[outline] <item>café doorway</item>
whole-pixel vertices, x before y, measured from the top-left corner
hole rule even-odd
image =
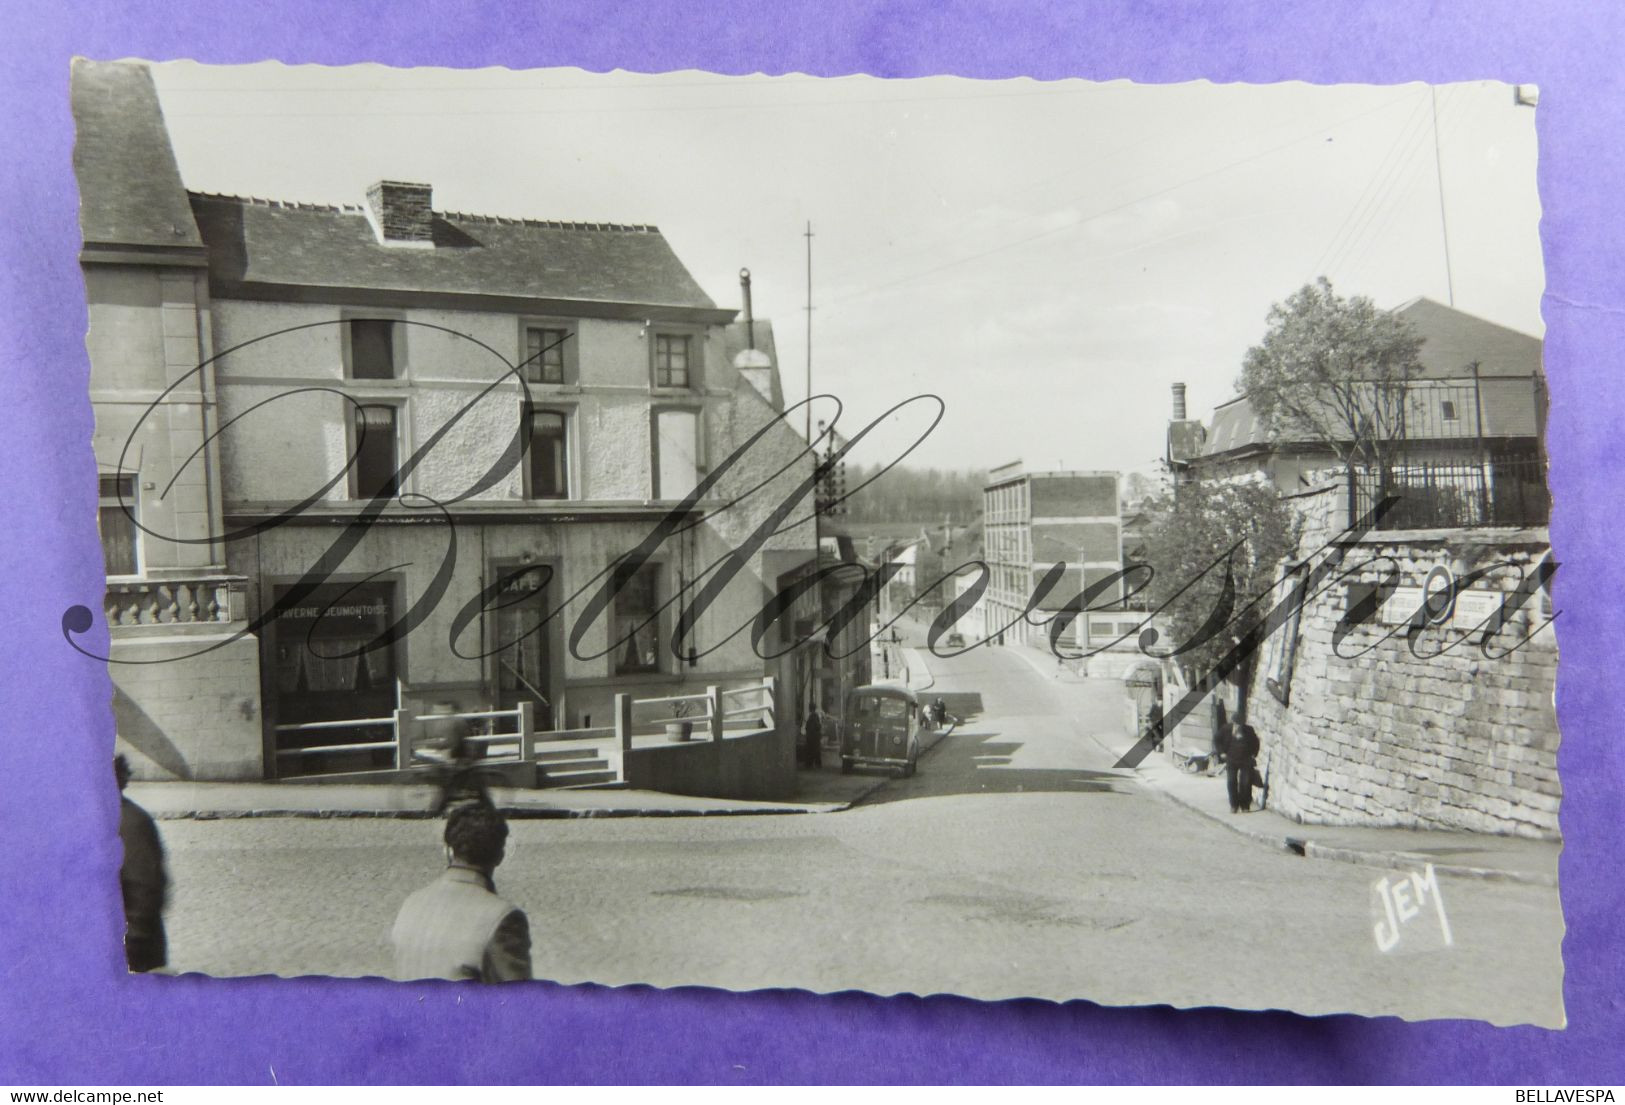
[[[535,703],[535,728],[546,732],[555,728],[557,696],[553,662],[554,639],[558,632],[558,618],[544,624],[556,586],[553,567],[547,563],[493,562],[489,577],[498,587],[488,609],[488,623],[491,637],[490,672],[495,709],[514,710],[522,700]]]

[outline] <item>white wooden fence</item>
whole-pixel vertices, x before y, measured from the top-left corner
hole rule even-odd
[[[730,729],[743,734],[775,726],[777,715],[776,679],[769,674],[759,682],[731,688],[709,685],[703,693],[638,699],[626,694],[614,695],[614,724],[587,728],[540,731],[535,726],[535,703],[523,701],[514,709],[421,715],[401,708],[386,717],[333,720],[275,726],[277,734],[349,730],[377,730],[377,740],[325,744],[277,750],[279,765],[296,765],[302,758],[389,750],[394,771],[435,760],[430,741],[420,736],[422,723],[459,719],[473,727],[489,728],[489,732],[471,734],[464,739],[483,748],[482,762],[493,766],[518,763],[603,763],[607,782],[626,782],[626,758],[636,739],[658,744],[662,740],[722,740]],[[350,771],[299,772],[299,778],[319,778],[325,774],[354,774]]]

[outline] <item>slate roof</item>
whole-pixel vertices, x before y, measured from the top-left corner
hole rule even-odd
[[[76,59],[72,66],[70,99],[77,130],[73,159],[80,195],[80,225],[86,247],[122,247],[138,249],[197,250],[203,245],[169,140],[153,80],[146,65]]]
[[[1260,421],[1246,397],[1240,397],[1215,409],[1201,453],[1208,456],[1229,452],[1253,445],[1267,444]]]
[[[262,285],[464,294],[677,307],[717,310],[656,227],[639,225],[578,223],[434,212],[432,249],[381,245],[361,206],[304,204],[209,194],[192,194],[191,207],[208,248],[211,278],[223,296],[242,286]]]
[[[1408,322],[1424,340],[1419,355],[1425,377],[1462,377],[1471,375],[1471,364],[1477,361],[1481,378],[1508,376],[1528,377],[1541,371],[1542,340],[1420,296],[1393,309],[1391,314]]]

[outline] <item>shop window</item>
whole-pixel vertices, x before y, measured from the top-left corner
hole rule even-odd
[[[106,572],[110,576],[131,576],[139,574],[139,532],[134,519],[137,509],[135,477],[131,475],[99,477],[99,509],[98,520]]]
[[[635,568],[623,565],[615,569],[614,579],[615,591],[612,636],[615,675],[623,675],[659,671],[658,565],[646,563]]]
[[[354,487],[356,499],[371,499],[380,494],[392,496],[398,494],[398,411],[394,406],[366,405],[353,410]]]
[[[569,497],[569,479],[568,418],[562,411],[536,409],[528,412],[529,453],[527,497],[533,499],[564,499]]]
[[[348,364],[350,377],[356,379],[377,379],[384,380],[397,378],[396,322],[390,319],[356,318],[348,320]]]

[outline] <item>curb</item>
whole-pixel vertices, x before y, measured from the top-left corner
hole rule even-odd
[[[1379,851],[1318,843],[1309,837],[1252,829],[1217,815],[1166,789],[1136,766],[1129,769],[1144,788],[1176,806],[1186,809],[1243,837],[1271,848],[1308,858],[1388,869],[1416,869],[1431,863],[1436,873],[1455,877],[1557,888],[1559,877],[1539,872],[1528,872],[1459,864],[1439,863],[1424,854],[1399,850]],[[1091,732],[1089,738],[1115,760],[1120,754]],[[1054,679],[1054,675],[1041,670],[1032,657],[1022,654],[1036,674]]]
[[[1318,844],[1311,839],[1252,829],[1218,816],[1149,781],[1134,768],[1143,785],[1166,801],[1190,811],[1239,835],[1272,848],[1308,858],[1388,869],[1406,869],[1423,867],[1431,863],[1437,874],[1465,878],[1558,888],[1557,878],[1543,874],[1464,865],[1439,863],[1424,854],[1400,851],[1376,851]]]
[[[907,685],[910,690],[917,692],[932,689],[935,685],[936,677],[925,657],[929,650],[908,646],[904,646],[906,650],[918,664],[918,668],[923,671],[929,677],[929,681],[918,685],[911,679]],[[910,670],[914,670],[912,664]]]
[[[811,815],[838,812],[848,808],[852,801],[811,806],[726,808],[722,809],[633,809],[629,808],[583,809],[520,807],[498,807],[498,812],[510,820],[704,817],[783,815]],[[441,816],[424,809],[394,809],[372,810],[342,809],[274,809],[171,811],[150,814],[156,821],[199,820],[233,820],[279,818],[325,820],[350,819],[436,820]]]

